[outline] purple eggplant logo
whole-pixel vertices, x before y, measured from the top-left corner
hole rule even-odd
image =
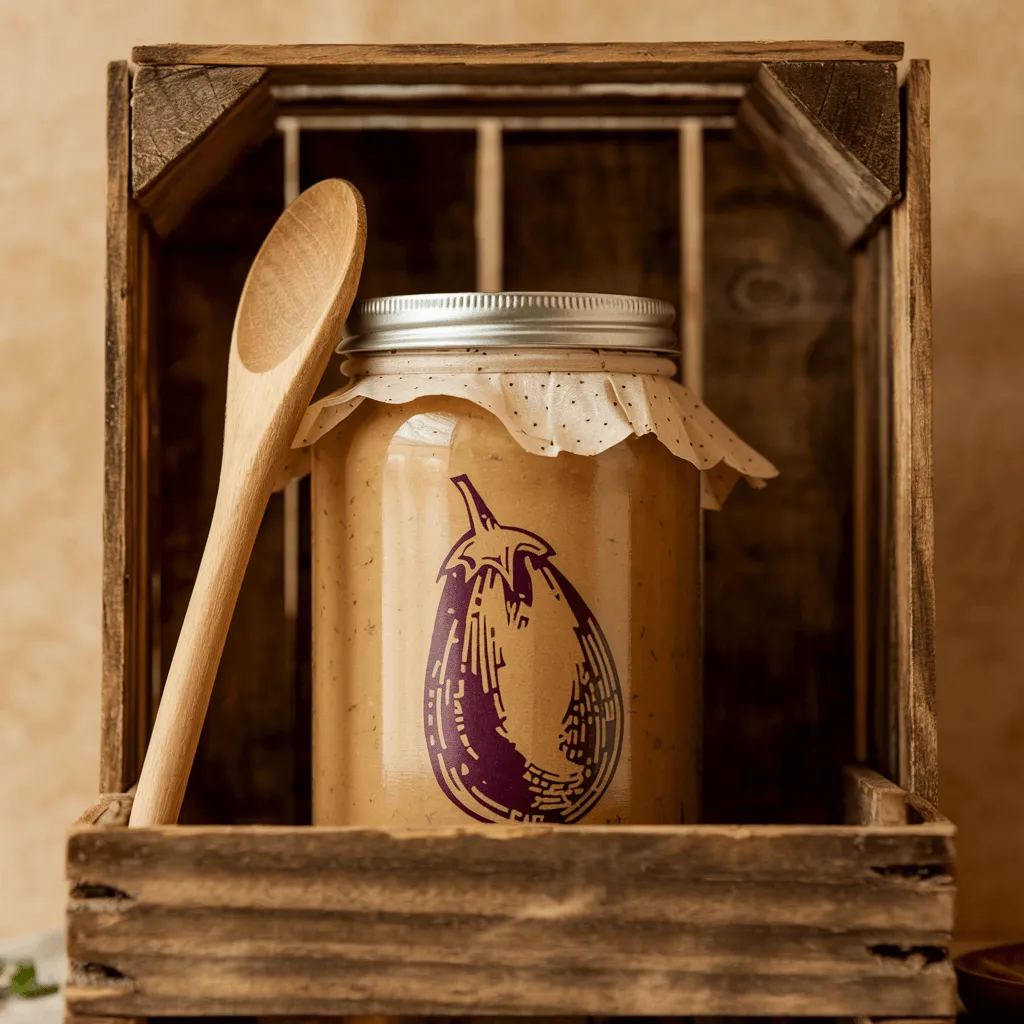
[[[425,680],[424,717],[427,746],[436,780],[447,796],[469,816],[485,822],[520,821],[572,824],[585,816],[605,792],[615,771],[622,745],[623,707],[621,688],[609,645],[596,619],[578,592],[551,561],[555,553],[548,543],[531,531],[500,525],[466,475],[451,478],[463,498],[471,527],[450,550],[437,577],[444,582],[435,622]]]

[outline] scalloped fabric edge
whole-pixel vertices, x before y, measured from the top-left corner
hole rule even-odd
[[[295,449],[311,445],[347,418],[365,400],[401,405],[432,395],[466,399],[496,416],[525,451],[551,458],[563,451],[586,456],[599,454],[630,436],[655,435],[674,455],[694,465],[701,473],[701,504],[705,509],[719,509],[740,477],[756,489],[779,474],[775,467],[733,432],[683,385],[664,376],[611,372],[515,372],[364,375],[309,407],[292,444]]]

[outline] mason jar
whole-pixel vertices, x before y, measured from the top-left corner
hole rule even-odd
[[[670,304],[634,297],[553,293],[398,296],[362,303],[340,348],[347,385],[309,410],[300,438],[311,446],[313,714],[313,820],[315,825],[448,826],[479,822],[660,824],[695,821],[698,815],[699,520],[701,504],[715,507],[740,475],[754,482],[775,472],[674,380],[678,358]]]

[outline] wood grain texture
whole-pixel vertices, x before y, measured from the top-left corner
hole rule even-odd
[[[851,406],[850,260],[826,220],[771,165],[758,149],[745,149],[727,135],[705,135],[704,392],[710,408],[780,468],[780,476],[762,491],[738,485],[723,512],[705,516],[704,820],[719,822],[825,822],[842,820],[841,768],[853,759],[852,689]]]
[[[108,69],[107,234],[105,360],[105,453],[104,466],[101,733],[100,791],[124,791],[135,779],[147,724],[150,657],[150,469],[151,441],[148,299],[150,235],[129,193],[129,72],[125,62],[115,62]]]
[[[69,1005],[78,1012],[166,1015],[185,1014],[471,1013],[921,1015],[953,1012],[953,977],[947,955],[953,913],[951,825],[888,828],[668,827],[471,828],[428,833],[325,829],[74,829],[69,839],[69,955],[75,966],[67,991]]]
[[[678,317],[681,352],[681,375],[683,383],[698,397],[703,395],[704,299],[704,167],[703,128],[699,120],[689,119],[680,124],[679,137],[681,285]]]
[[[893,501],[893,262],[891,218],[884,218],[878,228],[854,254],[854,457],[855,633],[856,713],[859,736],[858,756],[879,768],[888,778],[900,779],[899,748],[901,734],[898,679],[895,665],[893,620],[894,540]]]
[[[275,106],[263,68],[143,67],[136,72],[132,88],[132,190],[159,235],[167,236],[201,197],[222,178],[244,152],[263,141],[272,131]]]
[[[195,145],[214,125],[217,121],[265,76],[265,69],[260,67],[140,67],[135,74],[132,86],[132,189],[136,196],[146,190],[167,167]]]
[[[893,623],[900,720],[899,780],[904,789],[937,803],[938,781],[934,620],[935,616],[932,432],[932,390],[929,94],[930,73],[927,61],[913,61],[905,85],[905,197],[892,214],[893,336],[893,433],[892,478],[894,534]]]
[[[76,824],[93,826],[104,825],[115,825],[122,826],[127,824],[134,796],[134,788],[127,793],[105,793],[78,818]]]
[[[897,93],[897,71],[894,63],[867,63],[859,61],[803,61],[768,65],[770,73],[787,88],[792,96],[809,115],[885,186],[897,194],[900,188],[900,114]]]
[[[473,290],[476,285],[475,205],[476,131],[463,132],[426,133],[379,130],[336,132],[302,132],[300,147],[301,180],[303,187],[332,174],[344,176],[359,188],[366,202],[368,230],[367,250],[359,298],[420,292]],[[333,391],[340,383],[340,359],[329,367],[324,386]]]
[[[209,534],[165,683],[138,786],[130,823],[135,827],[176,823],[238,595],[268,500],[301,419],[333,351],[357,291],[367,236],[365,210],[359,191],[345,181],[332,177],[303,192],[277,219],[248,272],[238,308],[229,352],[224,438],[218,488]]]
[[[887,778],[871,769],[858,765],[844,768],[845,808],[844,820],[849,824],[889,826],[908,824],[907,793]]]
[[[160,645],[164,654],[158,674],[162,680],[179,633],[212,518],[223,438],[229,344],[235,312],[248,268],[282,208],[282,147],[280,138],[272,138],[243,157],[228,176],[188,213],[180,226],[161,244],[161,274],[155,314],[158,338],[156,371],[160,390]],[[304,823],[295,804],[294,751],[302,734],[284,648],[283,515],[281,496],[274,496],[268,506],[247,570],[217,677],[181,819],[193,823]]]
[[[607,132],[579,131],[555,134],[538,130],[505,135],[505,204],[504,285],[509,290],[541,289],[604,292],[649,296],[680,304],[679,173],[678,130],[654,132],[626,131]]]
[[[828,217],[845,245],[852,246],[899,197],[899,116],[895,64],[858,61],[802,65],[766,63],[759,71],[738,110],[738,123],[759,142],[767,154],[780,165]]]
[[[956,1018],[952,1016],[932,1017],[921,1017],[886,1017],[858,1018],[853,1024],[955,1024]]]
[[[563,68],[584,79],[596,70],[609,71],[672,73],[672,66],[701,65],[705,78],[709,72],[729,73],[737,77],[752,77],[757,64],[767,61],[808,60],[867,60],[896,61],[903,57],[903,43],[887,41],[756,41],[748,42],[694,42],[462,45],[382,45],[310,44],[269,46],[259,45],[205,45],[171,44],[134,47],[131,60],[138,65],[183,65],[192,64],[345,69],[374,67],[374,81],[383,82],[398,77],[403,69],[413,70],[432,81],[472,79],[474,71],[526,71],[535,67],[549,74]]]

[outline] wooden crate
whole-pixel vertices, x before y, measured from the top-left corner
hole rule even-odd
[[[814,42],[490,47],[143,47],[110,68],[102,798],[70,832],[69,1011],[87,1021],[184,1015],[404,1014],[770,1015],[937,1019],[955,1012],[949,948],[953,909],[953,827],[936,811],[933,616],[927,63],[911,60],[900,78],[900,43]],[[365,194],[370,226],[362,295],[504,287],[617,291],[682,301],[683,376],[724,419],[780,466],[782,477],[757,495],[742,488],[706,524],[702,822],[674,827],[475,828],[429,833],[310,828],[308,483],[297,479],[272,499],[247,573],[178,827],[130,830],[124,827],[152,718],[206,536],[216,490],[228,344],[236,302],[250,261],[288,195],[333,174],[353,180]]]

